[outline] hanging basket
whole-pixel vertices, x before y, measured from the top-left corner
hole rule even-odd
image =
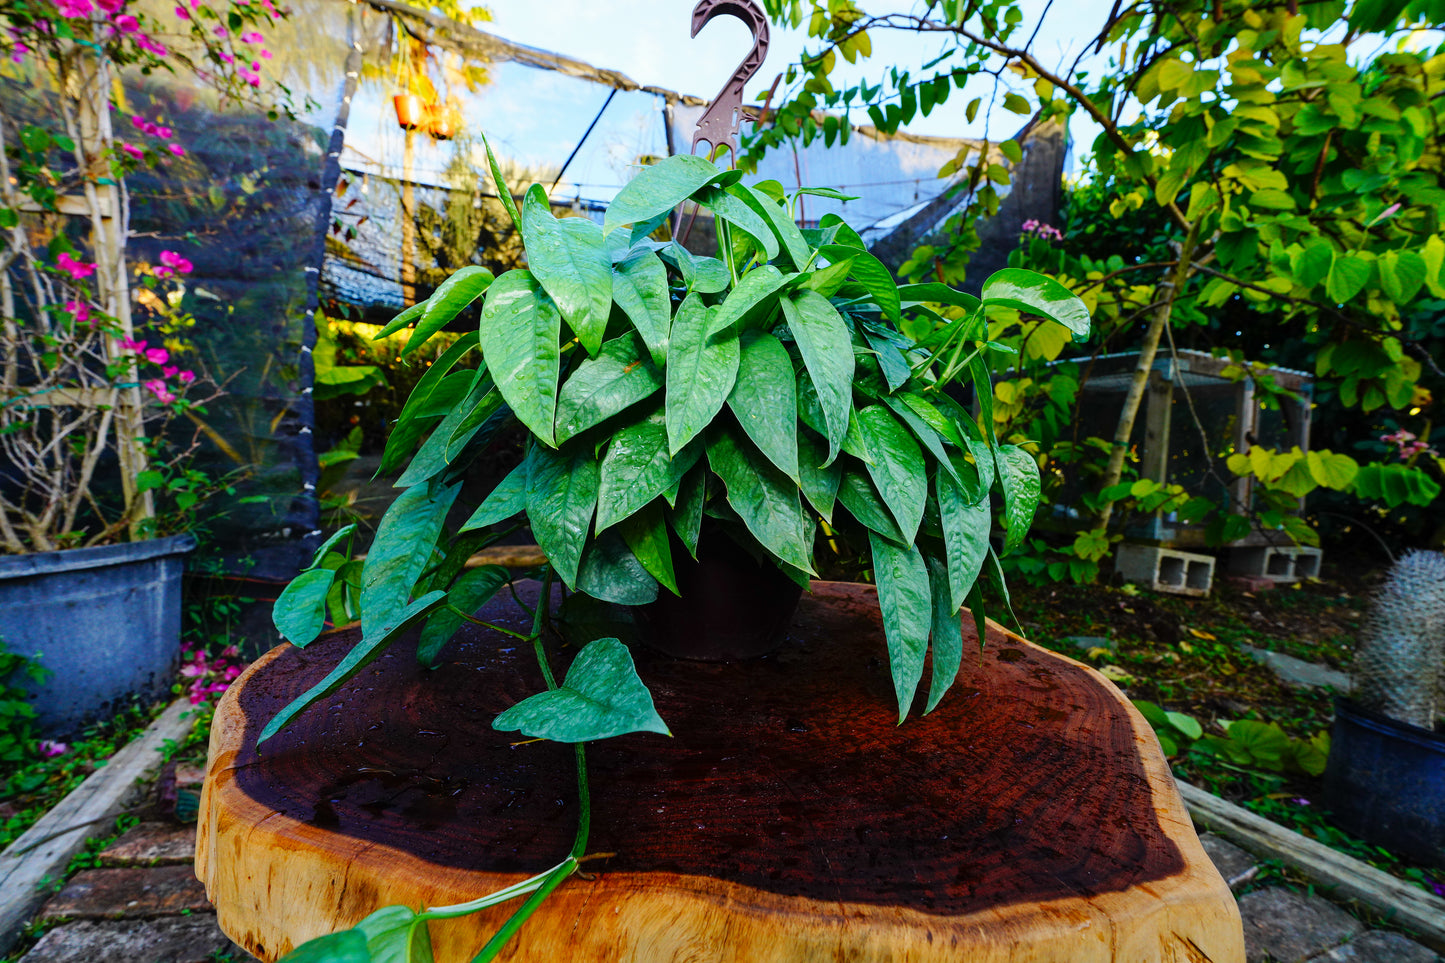
[[[398,125],[404,130],[411,131],[425,126],[428,116],[428,107],[420,96],[412,94],[400,94],[393,96]]]
[[[447,105],[433,104],[426,107],[426,132],[436,140],[449,140],[456,136],[461,124],[460,112],[454,107]]]

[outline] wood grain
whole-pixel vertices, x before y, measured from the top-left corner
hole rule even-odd
[[[639,734],[592,745],[593,851],[617,854],[594,865],[596,880],[570,880],[540,909],[504,958],[535,960],[1166,960],[1219,963],[1243,961],[1242,932],[1234,899],[1200,848],[1150,729],[1115,688],[1092,671],[992,626],[982,655],[965,626],[966,658],[957,685],[935,712],[898,728],[876,595],[870,586],[816,582],[777,654],[745,663],[685,663],[635,648],[636,662],[675,738]],[[271,714],[327,671],[355,639],[343,632],[299,650],[283,645],[252,667],[224,698],[213,727],[196,866],[229,936],[268,961],[310,937],[353,923],[380,905],[457,903],[544,869],[566,855],[577,818],[570,748],[544,743],[518,744],[489,728],[494,714],[543,687],[529,648],[490,630],[467,628],[448,647],[434,672],[417,668],[412,646],[400,642],[332,699],[308,711],[257,753],[254,737]],[[439,960],[467,961],[511,907],[432,926]],[[520,630],[528,620],[514,602],[497,600],[482,616]]]

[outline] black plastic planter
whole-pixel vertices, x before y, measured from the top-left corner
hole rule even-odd
[[[196,546],[193,536],[185,535],[133,543],[0,558],[0,633],[11,651],[37,658],[52,674],[45,683],[31,689],[41,734],[53,738],[71,736],[88,724],[108,716],[135,697],[148,702],[164,697],[174,682],[180,653],[180,610],[183,557]]]
[[[1445,736],[1409,725],[1364,709],[1346,699],[1337,699],[1330,753],[1324,779],[1325,801],[1342,827],[1362,838],[1419,862],[1445,867]]]

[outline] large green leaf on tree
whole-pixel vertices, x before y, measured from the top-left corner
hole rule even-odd
[[[501,713],[492,723],[498,731],[519,731],[528,736],[568,743],[598,740],[635,732],[653,732],[671,736],[670,731],[657,713],[650,693],[639,677],[627,646],[615,638],[602,638],[587,644],[578,654],[568,671],[562,686],[527,698]]]
[[[557,218],[552,214],[546,192],[537,184],[526,193],[522,213],[522,230],[526,245],[528,266],[590,356],[600,351],[612,304],[612,265],[602,232],[595,223],[584,217]]]
[[[488,289],[482,312],[479,335],[483,357],[499,391],[519,420],[547,445],[555,447],[554,422],[560,354],[560,315],[556,306],[531,274],[524,270],[512,270],[501,276]]]

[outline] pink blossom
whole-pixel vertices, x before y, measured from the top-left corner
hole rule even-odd
[[[178,144],[174,143],[167,144],[167,149],[174,155],[178,157],[184,157],[186,153],[185,149]]]
[[[169,360],[169,352],[163,348],[154,348],[145,350],[144,354],[147,360],[154,364],[163,365]]]
[[[259,52],[259,56],[263,59],[267,60],[272,59],[273,55],[272,52],[267,49],[263,49]]]
[[[137,352],[144,352],[147,342],[143,340],[121,339],[119,343],[122,349]]]
[[[91,308],[88,302],[73,300],[65,301],[64,308],[72,314],[78,324],[87,324],[90,320]]]
[[[213,33],[218,37],[224,37],[228,36],[228,31],[226,27],[222,26],[218,26],[214,28]]]
[[[189,385],[195,381],[196,377],[193,371],[187,370],[182,370],[179,374],[178,379],[181,384]]]
[[[193,264],[186,258],[172,251],[167,250],[160,253],[159,258],[161,264],[171,272],[178,274],[190,273],[193,269]]]
[[[230,666],[223,672],[223,679],[228,682],[232,681],[240,675],[242,671],[239,666]]]
[[[224,51],[218,52],[218,56],[225,64],[233,64],[235,59],[234,56]]]
[[[264,36],[258,31],[250,31],[241,35],[241,41],[248,43],[260,43],[264,42]]]
[[[112,15],[120,12],[125,6],[126,0],[96,0],[97,4],[104,10]]]
[[[59,268],[69,274],[74,279],[79,280],[90,276],[97,270],[95,265],[77,261],[67,252],[61,252],[57,259]]]
[[[259,87],[260,83],[260,78],[259,74],[244,67],[237,67],[237,74],[250,85],[254,87]]]
[[[221,653],[222,657],[233,658],[239,658],[239,650],[237,646],[233,644],[224,648]]]
[[[114,17],[114,23],[121,32],[127,34],[136,33],[139,29],[139,21],[134,15],[126,14]]]
[[[181,19],[188,20],[191,18],[190,12],[183,6],[177,6],[174,10],[176,16]]]
[[[136,44],[143,49],[157,56],[165,57],[168,53],[167,47],[142,33],[136,35]]]
[[[30,48],[22,42],[15,42],[11,58],[12,62],[18,64],[22,62],[26,53],[30,52]]]
[[[119,146],[129,156],[137,160],[143,160],[145,155],[143,149],[122,141]]]
[[[175,377],[179,373],[179,369],[174,366],[165,366],[162,370],[163,376],[167,378]]]
[[[197,652],[196,661],[183,665],[180,670],[181,675],[188,678],[197,678],[205,675],[207,671],[205,664],[201,661],[203,656]]]
[[[163,381],[156,379],[144,382],[143,386],[148,390],[162,403],[169,403],[175,400],[176,396],[168,389]]]
[[[57,7],[61,16],[68,18],[79,18],[87,16],[92,12],[93,7],[89,0],[57,0]]]
[[[52,758],[67,753],[70,747],[64,743],[47,740],[41,740],[38,745],[39,750],[45,758]]]

